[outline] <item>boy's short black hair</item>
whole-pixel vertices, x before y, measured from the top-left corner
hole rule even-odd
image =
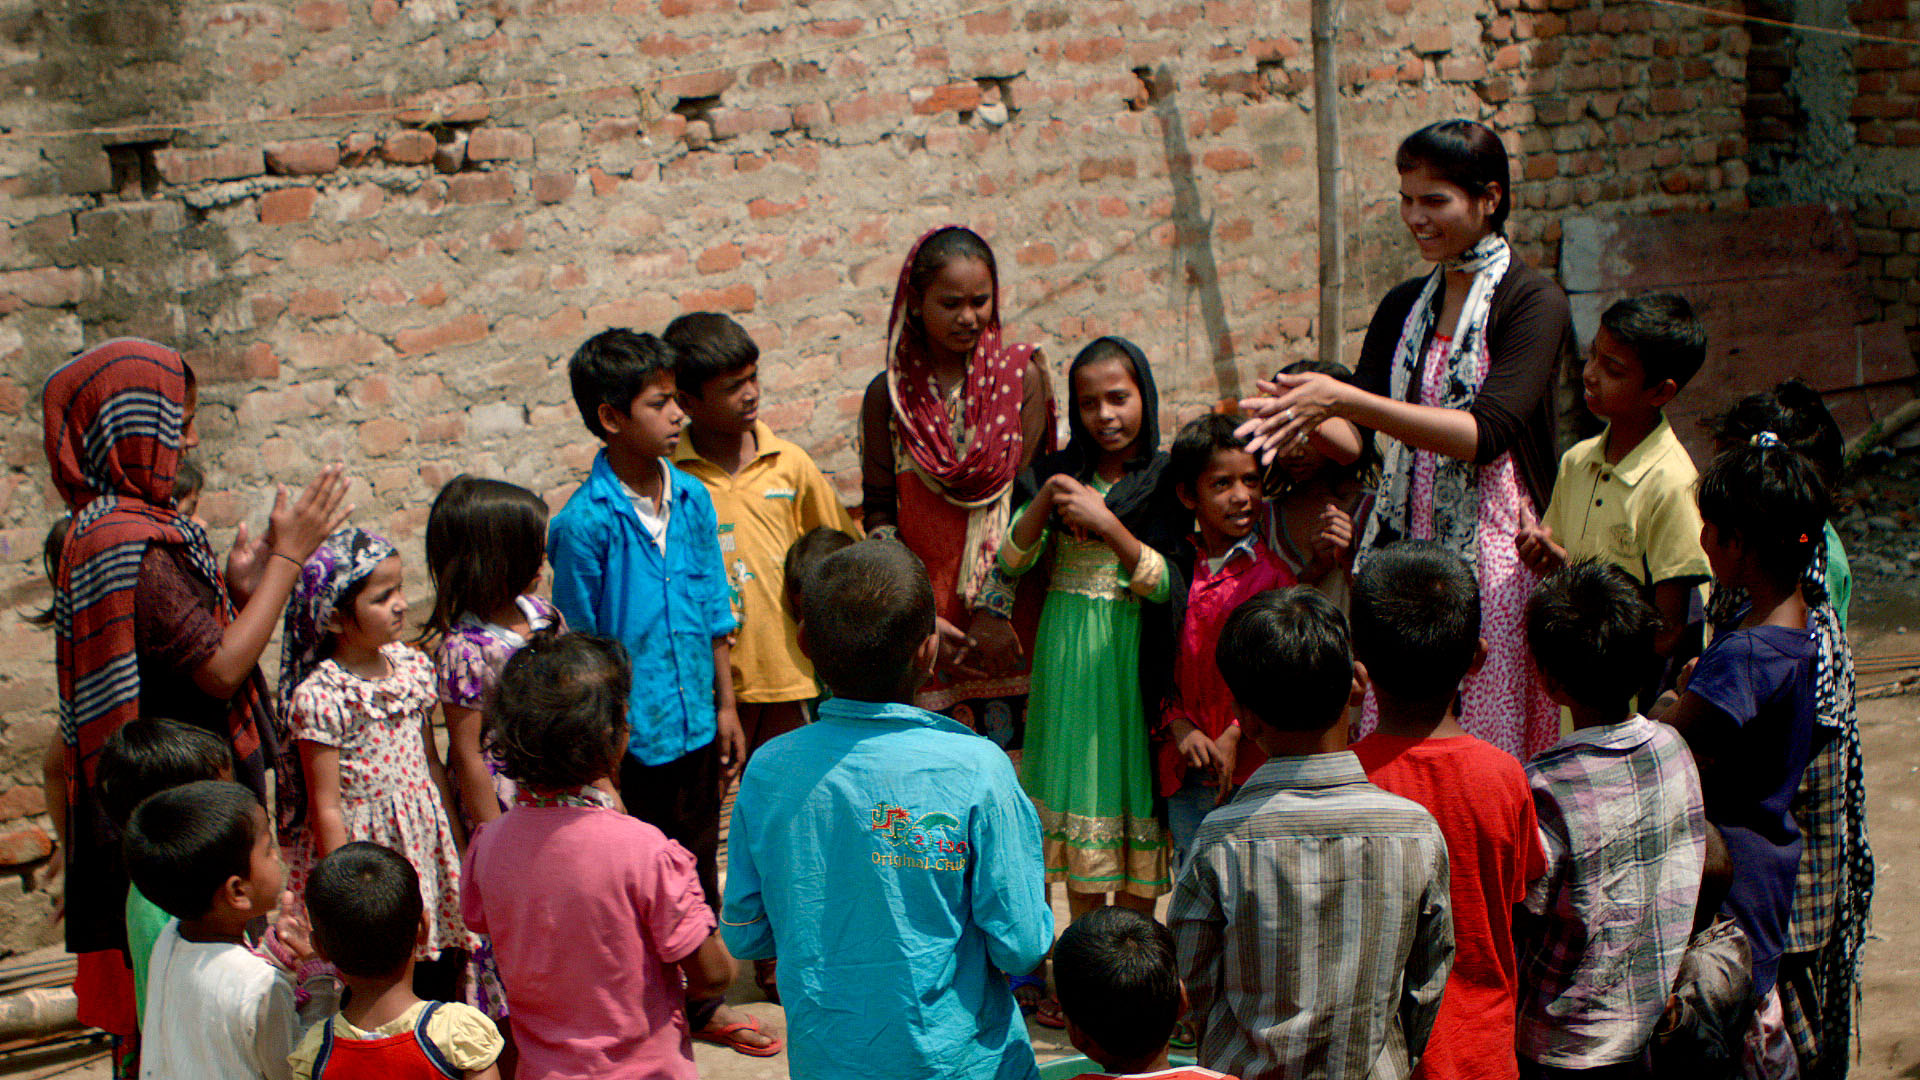
[[[837,529],[820,526],[807,531],[788,548],[783,564],[783,579],[790,596],[803,597],[807,595],[807,579],[824,559],[853,545],[856,541],[849,535]]]
[[[805,631],[816,673],[834,695],[856,700],[893,701],[911,674],[915,653],[935,628],[935,608],[931,585],[924,565],[910,549],[893,540],[869,540],[853,545],[823,560],[807,579],[804,599]]]
[[[261,803],[251,790],[232,781],[210,780],[190,783],[158,792],[137,806],[128,821],[123,848],[128,875],[144,896],[172,916],[185,920],[198,919],[212,910],[214,897],[231,878],[251,878],[251,854],[261,832],[269,827]]]
[[[598,406],[605,404],[622,414],[630,413],[634,399],[662,374],[672,375],[676,360],[674,348],[657,336],[615,327],[592,336],[574,352],[568,363],[569,378],[574,399],[588,429],[597,437],[604,438],[606,433],[598,418]]]
[[[139,804],[157,792],[201,780],[216,780],[231,776],[234,767],[232,751],[225,741],[202,728],[169,719],[140,717],[123,724],[104,743],[96,767],[96,786],[101,805],[109,820],[123,827]]]
[[[1159,1053],[1167,1044],[1180,1015],[1182,990],[1176,963],[1174,938],[1169,929],[1145,913],[1115,905],[1096,908],[1072,922],[1054,948],[1054,980],[1062,1012],[1116,1062],[1099,1062],[1103,1066],[1135,1063]]]
[[[1697,481],[1698,504],[1702,518],[1726,539],[1736,539],[1756,557],[1764,574],[1783,588],[1799,580],[1824,540],[1824,528],[1830,512],[1830,496],[1817,468],[1808,457],[1783,445],[1754,445],[1738,445],[1714,457]]]
[[[675,370],[678,390],[699,398],[709,382],[724,375],[730,375],[757,363],[760,350],[743,326],[725,314],[710,312],[696,312],[679,316],[669,323],[661,337],[676,351]]]
[[[1369,557],[1353,583],[1350,613],[1353,648],[1379,692],[1403,703],[1423,703],[1452,698],[1473,662],[1480,638],[1481,602],[1478,583],[1471,567],[1457,554],[1433,541],[1413,540],[1394,544]]]
[[[617,769],[627,734],[631,667],[624,647],[617,641],[582,632],[556,633],[549,629],[535,635],[508,660],[500,676],[487,720],[504,773],[518,783],[547,790],[565,790],[585,786]]]
[[[1336,724],[1347,707],[1354,675],[1346,620],[1338,608],[1312,587],[1298,585],[1282,590],[1268,590],[1246,600],[1228,616],[1214,654],[1217,665],[1236,702],[1268,727],[1283,731],[1319,731]]]
[[[1601,325],[1620,343],[1634,352],[1642,367],[1645,387],[1652,387],[1667,379],[1673,380],[1677,389],[1684,388],[1705,362],[1707,338],[1705,327],[1684,297],[1668,293],[1654,293],[1620,299],[1608,307],[1601,316]]]
[[[183,455],[177,463],[172,495],[176,503],[201,493],[204,487],[205,480],[204,473],[192,459]]]
[[[1208,413],[1189,422],[1179,429],[1170,448],[1166,476],[1178,487],[1193,492],[1201,475],[1206,469],[1215,453],[1224,450],[1245,449],[1248,441],[1236,434],[1236,429],[1245,421],[1245,417],[1216,413]]]
[[[392,974],[402,967],[414,951],[423,910],[418,873],[405,857],[387,847],[367,842],[352,842],[340,847],[315,864],[305,889],[305,900],[312,924],[314,943],[323,957],[348,976],[368,978]]]
[[[1659,662],[1654,642],[1661,621],[1636,584],[1617,567],[1591,559],[1573,562],[1545,578],[1535,589],[1527,604],[1526,623],[1528,642],[1537,667],[1581,706],[1624,714]]]

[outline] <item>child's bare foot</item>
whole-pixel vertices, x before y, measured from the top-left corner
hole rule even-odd
[[[715,1012],[706,1027],[693,1035],[696,1039],[724,1046],[744,1055],[756,1057],[769,1057],[777,1055],[784,1047],[784,1039],[762,1032],[759,1019],[723,1003]]]

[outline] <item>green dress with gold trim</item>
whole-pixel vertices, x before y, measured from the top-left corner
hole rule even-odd
[[[1047,881],[1063,881],[1076,892],[1126,892],[1150,899],[1171,890],[1165,832],[1154,812],[1153,776],[1138,668],[1142,602],[1165,603],[1170,592],[1165,562],[1157,551],[1145,545],[1135,573],[1127,576],[1114,552],[1102,541],[1080,539],[1050,526],[1032,549],[1020,549],[1010,536],[999,554],[1004,572],[1023,575],[1046,559],[1050,579],[1036,641],[1020,780],[1041,817]],[[1103,494],[1109,485],[1097,478],[1092,485]]]

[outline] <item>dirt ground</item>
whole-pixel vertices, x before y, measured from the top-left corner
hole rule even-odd
[[[1871,936],[1866,951],[1859,1057],[1852,1074],[1860,1080],[1920,1080],[1920,917],[1920,694],[1863,701],[1859,710],[1866,763],[1871,834],[1879,872]],[[1854,603],[1854,651],[1861,659],[1920,652],[1920,580],[1862,579]],[[110,1076],[100,1049],[85,1044],[50,1052],[0,1056],[0,1075],[28,1080],[106,1080]],[[787,1076],[786,1056],[754,1060],[713,1045],[696,1044],[695,1054],[700,1076],[714,1080],[778,1080]],[[744,965],[728,997],[774,1029],[784,1029],[781,1009],[762,1001],[751,980],[751,965]],[[1030,1025],[1035,1047],[1043,1061],[1073,1052],[1061,1033]],[[1055,890],[1056,927],[1066,926],[1064,904]],[[1886,678],[1863,678],[1863,685]]]

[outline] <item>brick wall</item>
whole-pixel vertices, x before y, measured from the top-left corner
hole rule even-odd
[[[1001,258],[1008,321],[1060,365],[1092,335],[1134,336],[1159,365],[1170,425],[1247,388],[1249,376],[1313,353],[1316,259],[1309,10],[1304,0],[1029,0],[883,37],[884,32],[956,10],[948,1],[732,0],[260,0],[230,3],[79,0],[6,26],[11,58],[0,125],[11,131],[117,125],[121,134],[0,144],[0,601],[0,821],[39,844],[29,764],[50,730],[51,642],[12,613],[46,600],[34,552],[52,515],[35,398],[43,376],[75,349],[117,333],[147,334],[186,348],[202,376],[203,457],[212,481],[201,511],[223,540],[242,519],[259,526],[273,482],[303,482],[324,461],[350,462],[360,521],[401,541],[416,598],[425,592],[418,539],[432,492],[460,470],[500,475],[563,501],[593,455],[566,391],[564,358],[585,335],[612,324],[656,329],[682,310],[732,311],[763,346],[768,421],[809,448],[851,501],[858,486],[852,428],[862,386],[880,366],[886,307],[903,250],[924,227],[960,219],[988,234]],[[1352,264],[1345,304],[1348,353],[1381,291],[1416,268],[1396,215],[1392,147],[1415,126],[1456,114],[1488,119],[1519,155],[1514,237],[1531,260],[1552,267],[1562,209],[1739,206],[1742,34],[1638,7],[1557,0],[1364,0],[1347,4],[1342,73]],[[661,74],[726,67],[634,91]]]
[[[1920,196],[1920,47],[1807,33],[1778,27],[1756,26],[1746,121],[1754,168],[1753,200],[1758,206],[1830,200],[1853,213],[1864,272],[1870,277],[1882,318],[1905,325],[1911,346],[1920,353],[1920,214],[1914,207]],[[1920,0],[1749,0],[1750,11],[1776,19],[1912,41],[1920,39]]]

